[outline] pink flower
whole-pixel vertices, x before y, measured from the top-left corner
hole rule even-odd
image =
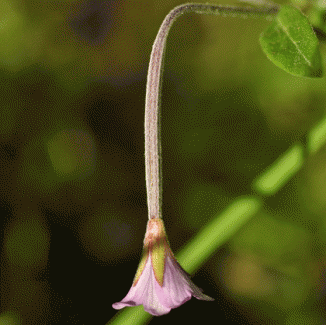
[[[153,315],[158,316],[169,313],[172,308],[178,307],[187,301],[193,296],[200,300],[213,301],[214,299],[202,293],[200,289],[191,281],[188,273],[184,271],[175,258],[170,248],[166,235],[162,219],[152,219],[148,221],[145,237],[143,254],[131,288],[125,298],[121,301],[113,304],[113,308],[118,309],[128,306],[137,306],[143,304],[144,310]]]

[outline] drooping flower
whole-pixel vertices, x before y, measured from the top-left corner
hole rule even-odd
[[[143,304],[144,310],[153,315],[158,316],[169,313],[172,308],[178,307],[187,301],[193,296],[200,300],[213,301],[214,299],[206,295],[192,282],[188,273],[184,271],[174,256],[168,242],[164,227],[163,219],[150,219],[148,222],[144,242],[143,254],[131,288],[125,298],[121,301],[113,304],[113,308],[118,309],[128,306],[137,306]]]

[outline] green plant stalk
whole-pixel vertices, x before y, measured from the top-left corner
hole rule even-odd
[[[187,271],[191,273],[195,272],[209,257],[213,252],[226,242],[252,217],[258,212],[263,203],[263,198],[274,194],[284,186],[302,167],[304,158],[303,155],[304,148],[299,142],[292,146],[281,156],[261,175],[257,179],[253,181],[252,186],[259,196],[246,196],[235,200],[221,213],[213,217],[212,221],[203,227],[176,255],[177,258]],[[110,324],[131,324],[140,325],[148,322],[152,316],[146,313],[141,306],[126,309],[120,312],[107,323]],[[307,150],[309,155],[313,155],[326,144],[326,118],[323,118],[316,126],[312,128],[308,134],[308,144]],[[273,184],[269,183],[272,181],[271,174],[274,174],[273,179]],[[296,170],[291,174],[289,170]]]
[[[203,227],[180,251],[176,256],[179,261],[186,268],[188,272],[192,273],[202,265],[216,249],[226,242],[252,217],[258,212],[263,203],[263,198],[267,196],[273,195],[293,177],[301,168],[303,164],[298,167],[298,162],[304,159],[302,155],[304,149],[301,144],[296,143],[285,153],[277,159],[273,165],[269,167],[266,171],[253,182],[252,186],[261,197],[249,196],[236,199],[221,213],[215,216],[212,221]],[[107,324],[125,324],[139,325],[148,323],[152,316],[144,311],[142,306],[131,307],[117,313]],[[326,142],[326,117],[308,132],[308,146],[307,150],[310,155],[315,154]],[[270,185],[270,175],[273,170],[278,170],[275,176],[273,186]],[[290,154],[291,156],[290,163],[284,163],[287,159]],[[287,174],[288,171],[295,169],[295,173]]]

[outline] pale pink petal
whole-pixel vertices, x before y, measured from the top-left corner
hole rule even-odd
[[[148,312],[153,315],[158,316],[163,315],[169,313],[171,309],[166,306],[162,305],[155,289],[158,284],[155,278],[153,268],[151,263],[151,259],[149,258],[146,264],[142,274],[137,283],[135,287],[131,287],[126,297],[120,302],[115,303],[111,306],[116,309],[120,309],[127,306],[137,306],[143,304],[144,310]]]
[[[165,266],[163,287],[160,289],[164,292],[160,296],[162,304],[168,307],[173,308],[178,307],[187,301],[191,299],[192,295],[191,291],[186,278],[179,268],[175,264],[175,260],[167,254],[166,259]]]
[[[111,306],[116,309],[120,309],[127,306],[137,306],[143,304],[144,296],[149,293],[147,293],[148,289],[147,287],[147,283],[149,280],[151,266],[150,262],[149,264],[150,259],[147,259],[147,261],[145,267],[141,276],[138,281],[136,286],[132,286],[125,298],[120,302],[115,303]]]
[[[149,258],[142,275],[137,285],[139,289],[144,291],[143,302],[144,310],[154,315],[158,316],[163,315],[169,313],[171,309],[167,306],[162,305],[157,293],[156,289],[158,284],[155,277],[154,272],[152,265],[151,258]]]
[[[214,301],[214,299],[202,293],[202,289],[201,289],[194,284],[191,279],[189,274],[182,268],[175,258],[172,258],[173,263],[175,270],[179,270],[183,277],[185,282],[186,282],[190,292],[191,292],[191,295],[200,300],[210,301]]]
[[[117,302],[111,305],[115,309],[121,309],[128,306],[137,306],[143,303],[136,300],[138,299],[135,299],[136,295],[136,288],[132,286],[128,293],[125,297],[121,302]]]

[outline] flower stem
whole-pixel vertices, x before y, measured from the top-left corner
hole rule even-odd
[[[278,10],[277,5],[259,8],[255,7],[242,7],[208,4],[187,3],[176,7],[166,16],[161,26],[157,35],[152,49],[148,71],[146,91],[145,114],[145,154],[146,176],[147,199],[148,205],[149,219],[158,218],[162,218],[162,162],[160,134],[160,101],[161,89],[162,63],[165,50],[165,46],[168,33],[174,21],[183,14],[189,12],[195,12],[201,14],[211,14],[244,18],[253,17],[262,17],[271,20],[276,14]]]

